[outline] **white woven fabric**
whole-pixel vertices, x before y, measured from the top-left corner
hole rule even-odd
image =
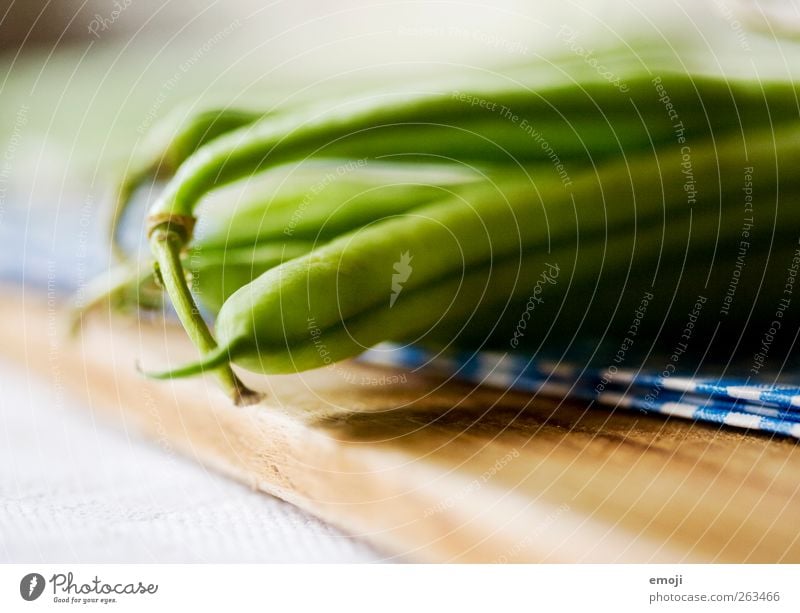
[[[0,362],[0,562],[26,563],[157,562],[362,562],[379,560],[379,555],[365,544],[344,535],[285,502],[251,490],[180,457],[171,454],[74,404],[24,371]]]

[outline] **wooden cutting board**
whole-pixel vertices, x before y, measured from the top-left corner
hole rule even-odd
[[[261,405],[233,408],[210,380],[194,379],[171,382],[151,382],[135,373],[135,360],[153,369],[174,365],[196,356],[181,332],[163,321],[97,317],[86,324],[82,335],[72,341],[63,334],[60,309],[37,296],[5,288],[0,305],[0,349],[31,370],[64,386],[95,410],[123,420],[169,449],[175,449],[238,480],[293,503],[404,560],[455,562],[800,562],[800,446],[793,441],[620,410],[613,412],[578,404],[538,398],[350,363],[299,375],[244,378],[268,395]]]

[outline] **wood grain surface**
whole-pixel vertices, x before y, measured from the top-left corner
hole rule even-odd
[[[28,370],[82,398],[87,405],[206,465],[295,504],[380,547],[389,556],[397,560],[455,562],[800,562],[800,447],[794,441],[626,411],[609,411],[578,404],[483,388],[350,363],[298,375],[244,378],[267,395],[261,405],[234,408],[209,379],[151,382],[136,373],[135,361],[151,369],[175,365],[195,356],[180,330],[160,320],[93,317],[74,340],[65,336],[61,308],[33,294],[22,295],[6,287],[0,304],[0,346],[2,353],[24,364]]]

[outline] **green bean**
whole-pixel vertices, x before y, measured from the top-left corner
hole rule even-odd
[[[317,160],[296,166],[284,167],[265,174],[254,182],[248,182],[242,194],[223,191],[204,206],[202,226],[197,229],[194,245],[204,249],[256,244],[267,241],[284,240],[288,237],[314,240],[337,234],[388,215],[400,213],[442,195],[442,189],[452,191],[480,179],[477,174],[453,164],[416,164],[412,170],[402,165],[362,160]]]
[[[757,287],[762,273],[766,283],[739,300],[740,315],[720,319],[719,308],[728,286],[741,235],[741,210],[730,216],[726,234],[714,242],[719,215],[711,211],[642,229],[635,234],[618,232],[605,241],[555,247],[550,253],[533,253],[500,261],[407,294],[403,309],[374,309],[323,332],[310,334],[311,342],[293,344],[287,348],[262,347],[248,367],[262,370],[278,368],[283,372],[318,366],[358,354],[365,348],[386,340],[429,343],[436,347],[461,346],[474,350],[480,348],[547,350],[554,358],[575,357],[604,367],[625,336],[645,291],[652,292],[646,316],[637,331],[639,342],[634,350],[628,350],[628,359],[648,357],[656,347],[655,361],[676,348],[699,294],[707,301],[707,312],[695,323],[691,356],[705,354],[716,323],[723,323],[716,339],[715,353],[726,359],[750,356],[754,346],[751,329],[745,335],[740,328],[749,315],[754,322],[770,321],[783,294],[786,272],[798,247],[800,211],[786,206],[776,229],[774,249],[768,249],[769,226],[759,233],[765,249],[749,252],[747,275],[741,281]],[[517,328],[542,272],[552,275],[551,265],[559,265],[558,277],[546,285],[534,317],[520,337]],[[599,350],[593,361],[587,348]],[[436,314],[431,317],[420,317],[425,312]],[[782,361],[776,352],[775,363]]]
[[[546,341],[548,332],[558,330],[549,343],[563,353],[574,343],[582,325],[592,334],[618,341],[624,332],[599,329],[596,322],[611,319],[617,312],[623,323],[632,311],[631,300],[622,300],[625,278],[619,275],[620,269],[631,268],[631,280],[653,268],[653,251],[645,248],[642,260],[635,250],[620,249],[616,241],[625,236],[625,245],[636,243],[662,245],[664,257],[684,258],[689,238],[701,245],[705,239],[713,239],[714,213],[704,213],[696,222],[706,229],[699,233],[692,232],[688,216],[669,224],[670,237],[664,237],[664,227],[645,228],[635,237],[621,233],[613,235],[614,246],[595,240],[579,250],[573,245],[560,245],[550,253],[534,252],[523,256],[506,258],[411,290],[391,308],[386,305],[363,312],[339,325],[322,329],[316,316],[308,316],[304,328],[305,339],[297,337],[276,343],[259,339],[258,351],[242,352],[240,344],[229,343],[211,354],[203,362],[169,372],[165,376],[188,376],[225,363],[233,354],[240,365],[257,372],[286,373],[323,366],[358,354],[366,348],[383,341],[416,342],[434,342],[437,346],[464,343],[471,348],[484,346],[493,338],[504,338],[506,350],[514,331],[501,316],[505,313],[518,320],[520,301],[529,299],[533,279],[525,278],[525,273],[545,271],[548,263],[561,263],[560,275],[574,275],[560,280],[547,302],[554,307],[537,315],[551,326],[532,331],[524,346],[531,347]],[[721,298],[722,286],[709,287],[681,278],[681,268],[664,269],[658,287],[666,295],[659,308],[651,307],[651,315],[655,321],[664,321],[667,341],[674,341],[676,330],[686,322],[687,303],[696,297],[696,290]],[[779,242],[781,247],[773,256],[773,270],[782,270],[796,247],[796,238],[786,226],[779,236],[782,240],[790,236],[795,240]],[[774,307],[784,285],[774,278],[760,301],[762,313]],[[573,311],[564,317],[557,309],[567,301],[578,298]],[[800,212],[786,208],[794,223],[800,222]],[[736,237],[730,233],[720,245],[730,247]],[[281,314],[273,312],[273,327],[280,326]],[[218,330],[221,339],[227,338],[224,330]],[[675,296],[682,297],[675,303],[668,299]],[[697,265],[690,261],[689,268]]]
[[[117,232],[120,221],[134,193],[148,180],[172,176],[180,165],[200,147],[221,135],[265,117],[265,113],[248,111],[240,109],[221,108],[209,109],[189,114],[186,109],[177,109],[162,120],[151,130],[147,133],[140,150],[136,152],[124,177],[119,183],[110,219],[109,234],[113,253],[119,259],[124,259],[124,255],[117,241]]]
[[[439,152],[457,158],[459,152],[442,136],[446,131],[459,132],[459,126],[491,118],[498,130],[514,120],[504,118],[502,109],[511,109],[516,117],[525,118],[534,127],[541,117],[575,114],[576,119],[589,111],[600,121],[613,122],[615,116],[621,118],[623,127],[604,148],[625,151],[625,138],[641,143],[641,134],[629,129],[635,109],[627,100],[637,100],[649,110],[649,121],[639,127],[639,133],[659,123],[672,124],[657,98],[651,79],[630,80],[630,90],[624,94],[604,83],[589,82],[581,87],[567,86],[543,92],[520,89],[417,96],[406,95],[362,104],[358,107],[332,108],[329,112],[315,115],[308,113],[269,118],[228,134],[198,151],[185,162],[151,210],[152,224],[163,223],[168,216],[175,225],[182,216],[191,216],[198,200],[210,189],[252,174],[266,167],[314,154],[334,141],[380,129],[403,131],[411,124],[432,127],[435,138],[420,142],[417,138],[412,151]],[[751,83],[732,83],[704,78],[670,75],[661,79],[668,91],[674,91],[673,104],[685,105],[687,117],[698,114],[706,119],[707,132],[719,121],[730,127],[731,112],[736,119],[733,125],[747,124],[747,128],[797,118],[796,87],[779,83],[755,89]],[[471,143],[472,157],[480,153],[486,161],[514,163],[504,152],[503,142],[477,133]],[[529,156],[520,161],[550,161],[550,154],[539,145],[524,149]],[[382,138],[384,156],[401,153],[390,138]],[[518,143],[520,130],[510,130]],[[472,103],[485,101],[492,109]],[[715,110],[709,114],[704,113],[706,106]],[[602,152],[588,151],[592,156]]]
[[[617,115],[625,129],[611,133],[610,138],[597,138],[607,148],[625,151],[626,138],[639,145],[655,126],[674,128],[658,102],[651,81],[642,79],[631,83],[628,95],[648,102],[647,109],[657,108],[651,120],[637,130],[631,128],[631,116],[635,114],[616,90],[610,91],[607,84],[590,83],[578,91],[573,86],[543,93],[514,90],[454,96],[436,95],[406,96],[394,101],[382,101],[358,108],[335,109],[316,116],[303,113],[268,119],[222,137],[189,158],[151,211],[151,227],[161,223],[182,224],[181,232],[187,233],[196,201],[208,190],[259,170],[268,164],[273,165],[317,153],[335,141],[353,133],[368,134],[366,142],[356,139],[352,147],[372,145],[374,155],[376,143],[384,145],[383,154],[398,153],[392,138],[376,138],[370,132],[384,129],[401,133],[412,129],[409,123],[432,130],[435,138],[421,139],[415,135],[411,151],[432,153],[437,150],[456,156],[464,149],[491,162],[514,160],[503,153],[506,148],[501,140],[457,128],[482,119],[491,135],[512,133],[510,149],[517,155],[527,154],[532,160],[550,161],[550,148],[532,146],[535,141],[494,110],[472,106],[471,100],[489,101],[501,108],[513,109],[521,116],[538,123],[543,116],[576,113],[576,121],[589,110]],[[775,85],[756,90],[751,84],[732,84],[714,80],[671,76],[661,80],[676,92],[675,104],[683,102],[689,106],[686,119],[698,116],[705,119],[709,127],[747,123],[748,127],[769,121],[778,121],[797,116],[793,85]],[[470,138],[471,146],[452,147],[450,139]],[[714,112],[706,116],[703,105],[714,106]],[[598,121],[584,121],[595,132]],[[429,125],[436,121],[447,122],[447,126]],[[686,95],[689,86],[700,91]],[[599,152],[589,150],[594,159]]]
[[[205,249],[221,249],[233,246],[285,241],[288,237],[323,242],[353,229],[385,217],[402,213],[459,190],[477,179],[463,177],[460,184],[441,185],[390,183],[377,184],[373,181],[365,181],[348,179],[326,185],[319,184],[296,194],[280,193],[271,197],[256,197],[234,207],[222,206],[204,218],[209,228],[198,234],[195,245]]]
[[[744,195],[734,195],[721,211],[698,209],[693,214],[629,232],[618,232],[602,240],[576,239],[575,244],[558,247],[521,267],[520,282],[526,290],[518,299],[508,299],[507,293],[486,296],[468,317],[453,319],[424,336],[428,344],[507,350],[522,348],[532,353],[549,352],[554,359],[577,358],[587,367],[593,362],[599,367],[611,364],[621,346],[629,367],[634,359],[663,360],[664,351],[673,351],[679,344],[699,295],[704,302],[702,316],[691,321],[693,342],[681,352],[693,356],[729,361],[750,356],[756,344],[753,337],[764,332],[759,325],[772,320],[785,288],[787,271],[798,249],[800,211],[792,204],[800,195],[798,187],[786,189],[762,184],[756,194],[757,202],[764,204],[753,215],[744,212]],[[558,277],[551,284],[541,277],[547,263],[559,265]],[[644,315],[636,315],[644,297]],[[776,350],[774,357],[777,365],[782,359]],[[790,325],[790,315],[785,316],[785,327]],[[691,369],[685,361],[681,367]]]
[[[310,252],[314,245],[310,242],[296,240],[273,244],[259,244],[247,247],[229,248],[221,252],[207,249],[193,248],[183,260],[191,276],[193,293],[204,307],[213,313],[217,313],[229,296],[264,272],[294,258],[302,256]]]

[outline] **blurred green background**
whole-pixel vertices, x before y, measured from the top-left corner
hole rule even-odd
[[[570,52],[558,30],[567,22],[590,51],[633,39],[673,42],[676,52],[687,47],[685,40],[711,53],[709,65],[728,61],[730,70],[747,70],[747,49],[764,41],[759,33],[777,25],[790,33],[797,22],[797,3],[775,4],[784,12],[776,22],[765,20],[763,6],[741,0],[703,0],[691,2],[609,1],[542,3],[519,0],[426,2],[347,0],[280,0],[266,4],[252,0],[199,0],[195,2],[140,0],[0,0],[0,212],[22,203],[30,207],[105,201],[111,186],[148,127],[180,103],[188,110],[211,103],[266,107],[305,98],[324,100],[331,92],[455,72],[465,67],[525,62],[537,56]],[[797,70],[798,64],[776,56],[775,71]]]

